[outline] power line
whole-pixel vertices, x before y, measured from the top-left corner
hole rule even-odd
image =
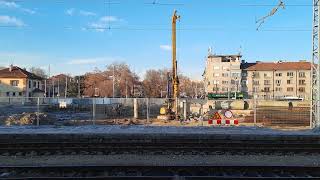
[[[275,4],[235,4],[237,3],[223,4],[210,3],[199,2],[203,5],[211,5],[209,4],[215,5],[211,8],[220,7],[224,7],[228,8],[232,6],[249,7],[266,7],[270,6],[273,7],[277,5]],[[191,5],[191,3],[187,2],[189,3],[183,2],[185,3],[163,3],[159,0],[150,0],[150,2],[139,3],[135,2],[134,4],[138,5],[139,4],[143,5],[158,6],[180,6]],[[128,2],[120,1],[110,1],[110,2],[107,0],[84,0],[82,1],[87,1],[91,3],[94,1],[108,4],[125,4]],[[77,3],[80,1],[78,0],[50,0],[50,3],[59,3],[63,4],[70,3]],[[43,3],[43,1],[39,0],[0,0],[1,1],[21,3],[29,3],[37,1]],[[289,6],[296,7],[302,7],[315,6],[311,4],[286,4],[287,7],[291,7]]]
[[[171,28],[167,27],[152,27],[148,26],[140,27],[135,26],[119,27],[115,26],[115,27],[110,26],[102,27],[74,27],[66,26],[56,27],[58,26],[52,27],[47,27],[49,26],[44,27],[20,26],[1,26],[0,24],[0,28],[25,29],[39,29],[43,28],[43,29],[47,28],[51,29],[58,28],[56,29],[75,30],[73,29],[80,30],[80,29],[87,30],[99,30],[103,31],[114,30],[135,31],[171,31]],[[197,27],[181,27],[180,26],[179,31],[205,31],[226,32],[237,32],[256,31],[255,29],[247,28],[248,27],[238,28],[232,28],[232,29],[225,27],[227,28],[221,27],[204,27],[199,26]],[[294,32],[309,32],[313,30],[311,29],[307,29],[295,27],[275,27],[273,28],[265,29],[261,29],[258,31],[283,32],[287,32],[285,31]]]

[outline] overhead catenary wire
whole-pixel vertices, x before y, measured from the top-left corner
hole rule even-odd
[[[263,24],[264,24],[266,19],[276,14],[280,8],[285,9],[285,5],[283,1],[281,0],[279,0],[279,4],[271,10],[271,12],[265,16],[264,16],[256,21],[256,25],[257,23],[258,25],[256,30],[258,31],[262,25]]]

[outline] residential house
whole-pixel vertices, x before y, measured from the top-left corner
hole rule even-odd
[[[9,68],[1,69],[0,72],[0,97],[27,97],[25,98],[34,97],[43,97],[44,95],[43,78],[42,78],[19,67],[11,65]]]

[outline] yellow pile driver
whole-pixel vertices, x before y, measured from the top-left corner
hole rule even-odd
[[[173,15],[172,18],[172,72],[171,77],[169,74],[168,77],[167,94],[167,98],[166,102],[162,108],[160,110],[160,114],[157,119],[168,120],[174,120],[174,119],[178,120],[179,118],[178,112],[179,112],[178,100],[180,92],[179,91],[179,81],[177,69],[176,48],[176,24],[180,17],[181,16],[177,15],[177,11],[175,10]]]

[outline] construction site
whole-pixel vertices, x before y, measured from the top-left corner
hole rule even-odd
[[[164,74],[161,70],[161,83],[165,84],[165,88],[155,82],[158,76],[137,83],[138,78],[133,72],[130,78],[130,70],[117,72],[114,64],[103,72],[96,68],[94,72],[73,79],[63,75],[64,97],[61,95],[59,75],[51,77],[49,68],[49,78],[42,78],[37,74],[12,65],[0,70],[0,179],[162,179],[186,180],[197,179],[320,179],[320,91],[320,69],[320,38],[320,0],[314,0],[309,5],[289,4],[284,0],[280,0],[275,4],[260,4],[261,7],[271,9],[268,14],[256,19],[255,25],[257,31],[263,28],[264,24],[288,7],[311,6],[313,11],[312,42],[312,57],[311,61],[287,62],[279,61],[250,63],[242,59],[241,53],[233,55],[218,55],[209,48],[203,75],[203,92],[199,92],[198,83],[188,83],[193,93],[187,94],[187,82],[180,72],[180,54],[184,52],[179,45],[179,32],[184,29],[179,26],[180,20],[184,18],[182,11],[173,10],[171,16],[167,17],[170,27],[166,34],[171,43],[163,48],[170,52],[170,67]],[[99,20],[104,26],[95,23],[87,24],[97,32],[121,28],[113,26],[113,22],[130,23],[111,15],[111,5],[124,3],[106,1],[107,15]],[[5,6],[33,15],[36,11],[12,1],[0,0],[0,7]],[[80,16],[93,19],[98,14],[71,7],[64,13],[70,17]],[[162,7],[183,6],[179,3],[152,1],[143,4]],[[93,60],[83,59],[68,64],[75,67],[80,64],[97,63],[101,60],[97,58]],[[240,6],[253,7],[258,5],[246,4]],[[153,93],[152,89],[159,89],[158,93]],[[128,67],[119,65],[124,70]],[[81,31],[89,31],[90,27]],[[54,83],[59,83],[57,89]],[[22,27],[27,25],[20,22]],[[132,87],[127,84],[132,83]]]

